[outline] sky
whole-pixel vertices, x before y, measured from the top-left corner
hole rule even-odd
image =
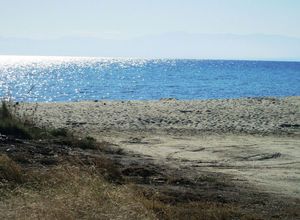
[[[96,56],[121,56],[154,57],[201,58],[255,59],[269,59],[300,60],[300,0],[294,0],[105,0],[0,0],[0,54]],[[221,44],[230,44],[230,50],[225,46]],[[152,48],[157,46],[157,51]]]

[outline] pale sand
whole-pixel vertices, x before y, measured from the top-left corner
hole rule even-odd
[[[42,126],[65,127],[81,134],[93,136],[99,140],[106,140],[126,150],[152,158],[154,162],[167,164],[175,168],[191,168],[191,175],[196,176],[204,170],[229,174],[237,184],[250,184],[256,186],[259,190],[274,193],[280,195],[300,198],[300,97],[290,97],[281,99],[269,98],[256,98],[221,100],[191,101],[164,100],[158,101],[113,101],[58,103],[20,104],[17,107],[17,112],[22,115],[26,112],[27,117],[32,117],[32,113],[37,124]]]

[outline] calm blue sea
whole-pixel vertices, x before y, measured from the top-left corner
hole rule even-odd
[[[118,100],[157,100],[163,98],[175,98],[184,100],[199,99],[222,98],[278,96],[291,96],[300,95],[300,62],[231,61],[217,60],[178,60],[158,59],[154,60],[134,59],[54,57],[28,57],[0,56],[0,97],[10,97],[18,101],[40,101],[44,102],[61,101],[97,100],[105,99]]]

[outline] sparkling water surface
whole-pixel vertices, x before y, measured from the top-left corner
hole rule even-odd
[[[118,100],[157,100],[163,98],[173,98],[185,100],[219,98],[225,98],[279,96],[293,96],[300,95],[300,62],[243,61],[207,60],[139,59],[59,57],[40,57],[0,56],[0,97],[10,97],[17,101],[37,101],[41,102],[64,101],[97,100],[105,99]]]

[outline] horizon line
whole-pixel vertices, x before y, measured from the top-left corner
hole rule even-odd
[[[285,59],[270,59],[250,58],[223,58],[217,57],[213,58],[209,58],[183,57],[138,57],[118,56],[95,56],[83,55],[85,56],[79,55],[46,55],[18,54],[0,54],[0,57],[39,57],[64,58],[62,57],[69,58],[79,58],[88,59],[86,58],[93,59],[125,59],[146,60],[193,60],[214,61],[243,61],[264,62],[300,62],[300,59],[295,58]]]

